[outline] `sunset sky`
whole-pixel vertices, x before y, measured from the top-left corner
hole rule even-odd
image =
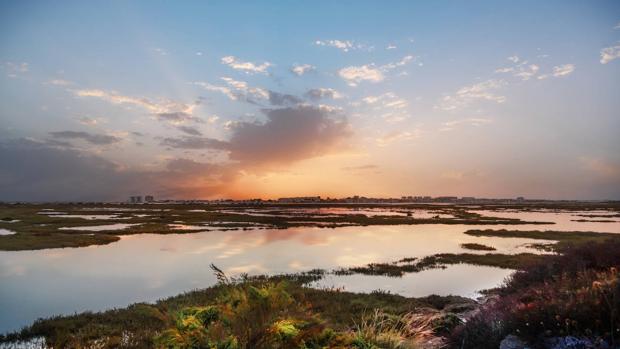
[[[96,2],[78,1],[2,1],[0,5],[0,200],[124,200],[130,195],[154,194],[157,198],[275,198],[283,196],[320,195],[325,197],[427,195],[569,199],[620,199],[620,1],[305,1],[238,2],[230,1],[121,1]]]

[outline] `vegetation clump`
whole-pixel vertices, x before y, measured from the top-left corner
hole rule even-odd
[[[620,279],[618,271],[620,264],[620,242],[611,240],[606,242],[588,243],[579,246],[566,248],[561,255],[548,255],[543,262],[534,264],[514,274],[504,287],[498,290],[500,297],[486,306],[476,315],[452,333],[451,342],[454,348],[497,348],[501,340],[508,335],[515,335],[531,344],[535,348],[541,348],[558,337],[572,336],[603,347],[615,348],[619,345],[620,329]]]
[[[360,323],[352,330],[337,331],[328,326],[326,322],[313,312],[311,305],[294,299],[287,291],[287,283],[283,281],[276,283],[269,282],[259,285],[245,283],[225,286],[221,294],[212,305],[184,308],[171,316],[170,327],[154,338],[155,346],[162,348],[224,348],[231,349],[254,348],[258,349],[297,348],[399,348],[403,349],[416,348],[419,340],[433,334],[430,319],[410,314],[399,316],[390,315],[377,310],[371,317],[363,317]]]
[[[497,249],[496,248],[482,244],[476,243],[464,243],[460,245],[462,248],[471,250],[490,251],[494,251]]]

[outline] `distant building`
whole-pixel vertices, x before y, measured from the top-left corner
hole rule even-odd
[[[155,201],[153,196],[149,195],[147,195],[144,197],[144,201],[147,202],[153,202]]]
[[[436,202],[454,202],[458,200],[458,197],[452,196],[440,196],[435,199]]]
[[[312,203],[321,202],[321,200],[320,196],[313,196],[309,197],[300,197],[280,198],[279,197],[278,202],[283,203]]]
[[[133,204],[142,203],[142,196],[130,196],[130,198],[129,202]]]

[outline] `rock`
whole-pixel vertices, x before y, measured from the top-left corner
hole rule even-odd
[[[507,335],[500,343],[499,349],[529,349],[529,348],[525,342],[524,342],[516,336],[512,335]]]
[[[555,337],[550,339],[546,341],[546,347],[550,349],[607,349],[611,347],[604,341],[602,340],[593,341],[589,339],[585,338],[579,338],[571,336],[564,337]]]

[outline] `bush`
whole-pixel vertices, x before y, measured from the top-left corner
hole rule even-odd
[[[617,268],[620,263],[620,247],[617,243],[589,244],[577,248],[571,247],[566,250],[564,255],[551,257],[548,263],[533,265],[516,274],[501,291],[502,297],[484,308],[464,325],[457,327],[451,336],[452,346],[460,348],[497,348],[502,338],[509,334],[513,334],[532,343],[534,347],[543,345],[547,338],[571,336],[605,341],[613,346],[617,343],[620,332],[619,316],[620,312],[620,279]]]

